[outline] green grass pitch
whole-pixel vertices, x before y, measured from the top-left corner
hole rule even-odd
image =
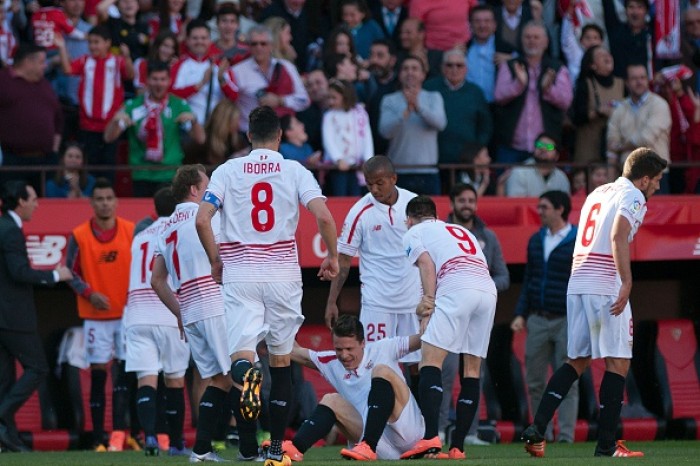
[[[654,442],[631,442],[627,445],[632,449],[644,451],[646,456],[642,458],[593,458],[594,443],[579,443],[572,445],[553,444],[547,446],[546,457],[541,459],[531,458],[525,453],[521,443],[486,446],[488,447],[466,447],[467,461],[452,462],[457,464],[482,465],[575,465],[607,464],[619,462],[660,466],[669,465],[700,464],[700,441],[658,441]],[[23,465],[30,466],[99,466],[177,464],[189,464],[186,458],[171,458],[166,455],[157,458],[145,457],[142,452],[98,453],[77,451],[69,452],[15,454],[3,453],[0,457],[0,465],[5,466]],[[340,446],[312,448],[298,466],[313,466],[343,464],[350,464],[339,457]],[[412,460],[400,463],[409,466],[424,466],[436,464],[436,460]],[[236,462],[236,449],[231,449],[224,452],[223,457],[233,460],[233,464],[261,464]],[[379,461],[374,464],[399,464],[394,461]]]

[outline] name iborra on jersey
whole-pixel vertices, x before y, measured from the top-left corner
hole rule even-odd
[[[281,172],[281,167],[279,162],[247,162],[243,164],[243,172],[246,174],[253,174],[257,175],[262,174],[277,173]]]

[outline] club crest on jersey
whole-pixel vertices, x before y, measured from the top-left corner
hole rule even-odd
[[[381,231],[382,227],[382,225],[380,224],[376,225],[372,228],[372,231]]]
[[[405,251],[407,256],[410,256],[410,254],[412,250],[411,246],[407,247]]]
[[[635,199],[631,207],[631,212],[634,214],[638,213],[640,211],[642,204],[640,200],[636,199]]]

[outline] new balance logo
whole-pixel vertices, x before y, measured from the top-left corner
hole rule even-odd
[[[115,262],[117,258],[118,254],[118,251],[110,251],[102,254],[99,259],[97,263],[108,263]]]
[[[459,399],[458,402],[459,403],[461,404],[472,405],[474,404],[474,401],[469,399]]]
[[[137,404],[145,403],[150,401],[150,397],[142,397],[137,400]]]
[[[213,403],[204,401],[201,401],[200,404],[200,408],[202,407],[213,408]]]
[[[442,387],[433,385],[433,386],[430,387],[430,390],[434,390],[438,391],[442,393],[443,392],[443,388]]]
[[[381,231],[382,227],[381,223],[380,225],[375,225],[372,229],[372,231]]]
[[[548,394],[560,400],[564,398],[563,397],[562,395],[552,391],[551,390]]]
[[[65,236],[51,235],[47,235],[42,237],[38,235],[28,235],[26,242],[27,250],[29,258],[33,266],[38,267],[51,267],[59,264],[62,258],[62,250],[66,247],[67,241]]]

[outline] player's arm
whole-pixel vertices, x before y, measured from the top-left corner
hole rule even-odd
[[[292,350],[291,355],[291,360],[296,363],[312,369],[317,370],[316,366],[311,359],[309,349],[301,346],[295,341]]]
[[[195,222],[198,236],[207,256],[212,268],[212,277],[216,283],[222,283],[222,278],[223,266],[215,239],[215,236],[211,224],[211,220],[217,211],[217,206],[207,199],[213,197],[209,192],[204,199],[200,203]]]
[[[611,240],[613,259],[618,273],[621,279],[621,284],[618,296],[616,300],[611,307],[610,313],[616,316],[622,313],[628,301],[632,286],[632,280],[629,239],[632,228],[632,226],[628,219],[622,215],[617,215],[614,221],[611,233]]]
[[[423,296],[416,311],[421,318],[430,316],[434,311],[435,303],[436,281],[436,276],[435,265],[428,252],[423,252],[417,257],[415,264],[419,269],[420,278],[423,291]]]
[[[421,348],[421,334],[415,334],[409,336],[409,352],[413,352],[416,351]]]
[[[338,258],[339,266],[339,271],[336,277],[331,282],[330,289],[325,311],[325,322],[328,328],[332,329],[339,314],[337,304],[337,300],[347,278],[348,277],[351,265],[352,257],[345,254],[340,253]]]
[[[123,106],[112,118],[105,129],[103,136],[104,141],[108,143],[116,141],[123,131],[130,126],[131,126],[132,122],[125,108]]]
[[[179,328],[181,333],[181,338],[185,339],[184,330],[182,323],[180,307],[177,298],[170,287],[168,281],[168,273],[165,260],[161,254],[154,257],[151,280],[151,285],[153,289],[163,303],[177,319]]]
[[[308,202],[307,208],[316,218],[318,229],[328,252],[326,257],[322,263],[318,275],[323,280],[332,280],[337,276],[339,268],[339,262],[337,247],[337,234],[336,225],[331,213],[326,204],[325,198],[317,197]]]
[[[84,279],[82,275],[82,270],[80,266],[80,255],[79,246],[74,236],[72,234],[69,239],[66,256],[66,267],[72,272],[73,278],[67,282],[76,294],[81,296],[89,301],[97,310],[110,310],[109,298],[105,295],[93,289]]]

